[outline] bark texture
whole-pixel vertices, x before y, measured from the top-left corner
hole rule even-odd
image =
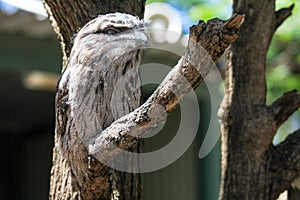
[[[122,150],[134,150],[138,144],[137,139],[139,136],[147,133],[164,121],[168,113],[174,109],[184,95],[200,84],[211,68],[213,62],[219,59],[225,50],[238,36],[238,30],[243,20],[243,16],[234,15],[229,21],[224,21],[217,19],[210,20],[207,24],[200,20],[199,25],[191,27],[190,41],[186,53],[150,98],[143,105],[112,123],[111,110],[105,110],[105,121],[100,121],[103,131],[98,130],[100,134],[96,135],[89,135],[82,137],[80,131],[88,129],[85,127],[81,130],[76,127],[76,118],[70,114],[72,107],[69,90],[72,90],[71,84],[74,82],[69,79],[74,75],[69,74],[69,70],[75,70],[79,77],[85,77],[83,71],[92,64],[87,65],[94,57],[89,57],[86,61],[80,62],[80,53],[78,53],[78,57],[79,62],[73,62],[75,58],[73,56],[82,50],[76,46],[72,52],[69,64],[70,65],[64,73],[60,82],[56,100],[57,119],[56,130],[57,143],[61,144],[63,151],[56,150],[68,156],[59,155],[67,162],[67,174],[69,182],[65,182],[64,188],[72,188],[65,191],[61,189],[60,182],[54,182],[51,191],[51,198],[56,199],[58,194],[64,194],[69,191],[73,199],[107,199],[115,197],[117,199],[140,199],[139,179],[134,179],[138,175],[132,175],[129,179],[130,174],[120,177],[119,173],[102,164],[98,160],[106,162],[111,159],[115,162]],[[118,68],[112,68],[102,74],[100,70],[100,78],[102,82],[96,81],[93,75],[89,74],[89,77],[96,82],[96,88],[102,88],[98,91],[101,97],[93,99],[91,95],[87,95],[84,88],[80,88],[82,95],[89,96],[88,100],[92,99],[92,105],[99,105],[100,115],[103,104],[109,104],[103,107],[109,108],[111,100],[111,88],[115,85],[114,81],[118,80],[123,73],[124,68],[120,68],[120,74]],[[135,168],[134,163],[139,158],[133,157],[126,157],[126,163],[129,163],[129,168]],[[125,64],[130,63],[133,68],[138,61],[131,60],[130,62],[122,57],[116,61]],[[131,107],[121,114],[121,116],[131,111],[133,101],[129,99],[128,104],[121,102],[123,107]],[[127,86],[127,92],[131,92],[130,98],[138,99],[137,94],[132,93],[133,88]],[[56,181],[60,174],[52,174],[52,181]],[[84,146],[82,141],[89,141],[89,149]],[[136,53],[133,55],[129,55],[129,58],[138,58]],[[91,56],[99,55],[99,53],[91,53]],[[85,124],[87,119],[82,119]],[[84,117],[84,112],[80,114]],[[54,171],[58,167],[54,166]],[[128,183],[123,181],[128,179]],[[127,66],[128,70],[132,67]],[[92,117],[89,121],[93,122]],[[102,42],[96,42],[98,45]],[[123,162],[118,159],[117,162]],[[103,91],[105,95],[101,95]],[[86,109],[89,111],[94,109]],[[106,126],[111,123],[109,127]]]
[[[199,21],[200,24],[190,27],[190,37],[187,49],[184,55],[146,102],[129,114],[115,121],[99,135],[95,137],[92,143],[89,147],[90,154],[107,161],[121,153],[121,149],[129,150],[134,143],[133,138],[150,133],[154,129],[158,127],[166,120],[167,114],[173,110],[179,103],[182,98],[191,90],[201,84],[204,78],[212,67],[214,62],[219,59],[229,45],[237,39],[239,30],[244,18],[242,15],[234,15],[229,20],[225,21],[218,19],[212,19],[207,22]]]
[[[219,116],[222,126],[222,181],[220,199],[276,199],[280,193],[296,183],[300,175],[300,130],[296,131],[283,142],[276,146],[272,145],[273,137],[280,126],[300,105],[300,95],[295,91],[287,92],[270,106],[266,106],[266,91],[265,64],[266,54],[272,37],[276,29],[291,13],[293,6],[275,12],[275,0],[261,1],[249,0],[245,1],[235,0],[233,5],[235,13],[246,14],[246,21],[241,31],[241,38],[233,45],[229,55],[229,60],[226,78],[226,94],[221,107]],[[198,25],[191,27],[189,45],[185,54],[179,62],[145,104],[136,109],[140,102],[138,90],[133,96],[135,100],[129,104],[124,105],[127,115],[117,120],[112,118],[111,109],[106,113],[107,117],[103,124],[103,131],[91,141],[90,147],[86,148],[75,134],[65,136],[66,131],[77,133],[74,120],[70,114],[71,110],[66,100],[69,91],[63,87],[58,91],[56,100],[57,126],[53,156],[53,166],[51,174],[50,199],[141,199],[140,177],[135,174],[120,173],[102,164],[95,157],[100,156],[110,159],[118,155],[121,149],[126,150],[136,149],[138,143],[136,138],[157,126],[160,121],[164,121],[168,113],[174,109],[184,95],[190,90],[198,86],[209,71],[212,62],[218,60],[228,46],[237,39],[239,29],[244,17],[236,15],[227,21],[214,19],[206,23],[200,21]],[[129,13],[143,17],[144,1],[135,0],[119,1],[94,1],[78,0],[74,1],[54,0],[43,0],[49,17],[61,43],[63,54],[63,68],[66,67],[77,31],[86,23],[99,15],[118,11]],[[103,80],[113,86],[115,81],[123,71],[117,70],[101,75]],[[60,146],[62,135],[67,143],[67,156],[61,155]],[[139,52],[132,55],[137,60],[130,60],[128,69],[134,67],[139,61]],[[110,102],[110,97],[105,97],[104,92],[100,100]],[[289,198],[297,198],[291,194]],[[99,81],[99,88],[103,85]],[[156,105],[161,105],[158,110]]]
[[[298,130],[290,136],[282,143],[277,146],[272,146],[272,141],[277,130],[284,121],[294,112],[300,107],[300,94],[296,91],[291,91],[286,93],[271,105],[266,105],[266,79],[265,75],[266,67],[266,55],[273,35],[276,29],[291,13],[293,6],[275,12],[275,0],[269,0],[265,1],[249,0],[245,1],[239,0],[235,0],[233,6],[234,13],[245,14],[245,22],[241,28],[240,36],[230,49],[226,75],[226,93],[219,111],[222,133],[222,179],[220,195],[220,199],[224,200],[235,199],[252,199],[259,200],[276,199],[280,193],[289,188],[291,184],[300,174],[300,168],[299,164],[300,158],[299,143],[300,135]]]
[[[140,199],[141,191],[141,179],[139,174],[132,174],[117,172],[103,165],[99,166],[95,168],[87,170],[87,165],[88,161],[86,156],[86,150],[78,141],[76,146],[77,150],[73,153],[73,159],[77,161],[77,168],[82,168],[77,175],[71,169],[70,164],[67,159],[64,159],[60,152],[59,147],[60,139],[56,133],[55,138],[55,146],[53,150],[53,166],[51,172],[50,192],[49,199],[78,199],[82,198],[87,199]],[[49,16],[49,18],[61,44],[63,55],[63,69],[66,69],[74,39],[78,31],[89,21],[100,15],[117,12],[125,12],[142,17],[144,12],[144,7],[145,1],[136,0],[118,1],[91,1],[79,0],[75,1],[55,0],[45,0],[44,4]],[[58,113],[63,110],[65,113],[59,121],[63,123],[69,120],[70,110],[66,103],[67,91],[59,91],[56,101],[57,108],[56,112]],[[123,105],[125,109],[125,114],[131,111],[135,108],[140,105],[140,89],[135,89],[131,105]],[[110,86],[120,77],[116,74],[123,74],[122,68],[105,76],[103,73],[103,81],[106,81],[106,86]],[[106,113],[107,115],[103,127],[104,128],[114,120],[109,109]],[[128,71],[133,66],[138,64],[140,58],[139,51],[137,56],[132,57],[138,59],[129,63]],[[109,97],[106,99],[102,97],[102,101],[107,104],[111,101]],[[72,176],[80,177],[77,182],[72,180]],[[81,193],[75,192],[80,190],[74,186],[81,186]],[[86,174],[81,173],[85,168]],[[57,128],[56,132],[63,132]],[[66,126],[66,124],[60,124],[60,126]]]
[[[122,115],[127,114],[115,122],[110,107],[104,112],[96,112],[103,120],[98,134],[90,138],[86,138],[82,141],[80,128],[76,127],[76,119],[72,114],[72,105],[69,100],[70,93],[68,89],[74,83],[69,79],[73,76],[63,76],[60,82],[56,97],[56,125],[55,146],[53,152],[53,167],[51,173],[50,199],[141,199],[140,180],[138,174],[124,174],[111,169],[97,160],[97,156],[109,159],[116,157],[121,149],[134,151],[138,145],[137,138],[157,125],[160,120],[166,117],[165,113],[172,111],[186,93],[200,84],[211,68],[211,64],[219,59],[229,45],[237,39],[239,28],[243,21],[243,16],[235,15],[226,22],[215,18],[206,23],[200,21],[198,25],[191,27],[189,45],[185,54],[174,69],[170,73],[161,85],[154,93],[147,102],[129,114],[139,103],[139,91],[132,93],[129,102],[122,105],[125,109]],[[100,7],[106,7],[105,12],[124,11],[134,14],[142,12],[143,1],[134,1],[116,2],[112,1],[106,2],[98,2],[98,8],[93,1],[81,1],[69,3],[65,1],[44,1],[54,27],[62,43],[62,47],[66,57],[70,55],[69,51],[73,45],[72,38],[75,33],[85,22],[99,14]],[[95,105],[107,105],[111,98],[112,89],[121,75],[131,68],[136,66],[139,61],[139,52],[134,52],[129,60],[120,58],[116,61],[122,68],[104,70],[100,72],[100,81],[96,83],[96,98],[86,98],[87,101],[94,100]],[[69,65],[64,74],[74,70],[74,74],[85,77],[84,73],[95,73],[91,71],[83,72],[85,66],[91,66],[95,63],[86,64],[98,54],[88,53],[91,49],[87,48],[88,52],[83,51],[82,46],[76,46],[72,52],[75,57],[71,56],[69,60]],[[83,86],[86,82],[93,84],[94,79],[89,80],[83,80]],[[87,149],[83,142],[88,140],[91,144]],[[125,92],[133,92],[129,86]],[[156,105],[160,105],[163,110],[157,109]],[[87,37],[82,35],[75,38]],[[86,41],[88,45],[93,42]],[[122,8],[118,10],[120,3]]]

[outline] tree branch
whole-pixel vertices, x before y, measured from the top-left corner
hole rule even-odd
[[[293,181],[300,177],[300,128],[298,130],[289,135],[284,141],[275,147],[272,151],[272,157],[270,165],[270,171],[274,173],[277,178],[270,177],[274,183],[275,186],[274,191],[283,191],[289,188]]]
[[[275,101],[270,107],[273,111],[274,113],[274,119],[276,122],[276,126],[279,127],[300,107],[300,94],[296,91],[298,90],[292,90],[292,91],[284,93],[283,96],[282,96]]]
[[[294,9],[294,4],[291,5],[291,6],[287,8],[283,8],[277,11],[276,10],[275,16],[276,14],[276,22],[275,29],[276,29],[289,17],[292,13],[293,7]]]
[[[187,50],[185,54],[152,95],[143,105],[127,115],[115,121],[111,125],[95,138],[93,142],[89,146],[89,153],[97,158],[108,160],[114,157],[123,149],[127,150],[132,146],[131,142],[137,142],[133,138],[141,136],[148,133],[165,121],[167,114],[177,106],[182,98],[193,88],[197,87],[203,80],[211,68],[214,61],[218,60],[228,46],[237,39],[239,29],[243,22],[245,16],[239,15],[233,15],[229,20],[225,21],[218,19],[213,19],[205,23],[199,20],[199,24],[190,28],[190,38]]]

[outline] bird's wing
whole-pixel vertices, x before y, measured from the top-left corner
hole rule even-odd
[[[76,130],[80,139],[82,140],[83,144],[87,147],[91,139],[93,139],[96,135],[101,133],[102,131],[101,125],[98,116],[97,107],[98,103],[96,100],[96,93],[98,82],[98,80],[93,80],[99,78],[91,73],[97,73],[87,67],[78,66],[76,69],[72,69],[71,76],[69,77],[68,84],[69,89],[68,102],[70,105],[71,113],[71,117],[73,117]]]

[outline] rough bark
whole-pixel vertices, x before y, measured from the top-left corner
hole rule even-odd
[[[222,181],[220,199],[276,199],[281,192],[289,188],[300,175],[299,147],[300,135],[298,130],[292,134],[282,143],[277,146],[272,145],[273,138],[278,128],[300,105],[300,96],[295,90],[285,94],[270,106],[266,105],[265,59],[271,39],[276,29],[291,13],[293,6],[275,12],[275,0],[261,1],[243,1],[235,0],[234,5],[234,12],[246,15],[246,22],[242,29],[242,37],[233,45],[229,55],[226,84],[226,94],[220,110],[220,118],[222,126]],[[76,199],[78,194],[71,189],[72,179],[83,180],[85,191],[86,199],[108,199],[112,198],[121,199],[140,199],[139,179],[127,182],[118,186],[112,186],[111,176],[112,172],[110,168],[98,162],[95,158],[100,151],[108,158],[116,157],[120,148],[128,150],[136,145],[136,137],[150,130],[166,117],[165,113],[170,113],[188,91],[198,86],[210,69],[209,65],[220,57],[228,45],[236,39],[243,17],[235,16],[230,20],[226,22],[215,19],[206,24],[202,22],[191,28],[190,40],[188,50],[176,66],[145,104],[127,115],[112,123],[108,122],[106,129],[101,133],[101,137],[96,137],[90,149],[86,149],[79,143],[75,147],[77,154],[73,156],[75,160],[81,160],[77,164],[82,164],[82,171],[86,171],[88,175],[79,174],[79,176],[72,174],[69,162],[61,157],[56,145],[53,151],[53,163],[50,193],[50,199]],[[99,15],[117,11],[142,16],[144,8],[144,1],[88,1],[80,0],[71,2],[60,0],[44,0],[52,24],[61,42],[64,58],[64,66],[66,66],[76,32],[87,22]],[[202,46],[209,54],[198,55],[203,52],[198,46]],[[62,100],[58,98],[57,104],[59,110]],[[67,108],[64,117],[70,117]],[[95,177],[101,181],[94,184]],[[57,134],[54,143],[59,143]],[[112,176],[120,180],[125,177]],[[159,116],[155,121],[152,115]],[[126,194],[127,190],[131,190],[130,194]],[[161,105],[158,110],[155,105]]]
[[[211,68],[213,62],[219,59],[225,50],[238,36],[238,30],[243,20],[243,16],[234,15],[229,21],[224,21],[217,19],[210,20],[207,24],[200,20],[199,25],[191,27],[190,41],[186,53],[150,98],[141,106],[132,112],[115,121],[108,127],[99,134],[93,137],[82,139],[90,142],[88,150],[81,144],[82,138],[78,136],[76,126],[66,106],[66,98],[64,83],[68,84],[68,80],[63,83],[57,94],[57,137],[68,137],[64,139],[64,144],[69,143],[67,150],[68,157],[67,162],[69,163],[71,180],[72,194],[79,196],[83,199],[108,199],[113,196],[115,191],[119,194],[119,199],[140,199],[140,195],[128,196],[122,196],[124,192],[128,191],[128,185],[136,183],[135,181],[125,184],[120,184],[114,189],[114,182],[119,183],[120,180],[111,181],[111,169],[102,164],[109,162],[114,164],[120,162],[119,157],[121,151],[126,150],[130,151],[137,146],[137,142],[136,138],[147,133],[164,121],[168,113],[173,110],[185,94],[200,84]],[[111,80],[118,79],[120,76],[115,76],[116,72],[111,71],[112,76],[102,77],[108,88],[112,87],[113,83],[110,85]],[[140,166],[134,166],[132,160],[139,160],[135,157],[125,157],[129,160],[129,168],[134,170]],[[66,130],[66,123],[69,123],[70,130]],[[110,98],[105,97],[106,101],[110,102]],[[67,136],[63,135],[67,133],[74,133]],[[111,115],[108,109],[107,116]],[[55,191],[53,196],[59,192]],[[59,111],[63,108],[63,112]]]
[[[190,27],[190,38],[187,49],[184,55],[146,102],[129,114],[115,121],[97,137],[93,141],[89,149],[89,153],[105,160],[105,157],[109,159],[120,153],[120,149],[128,150],[135,143],[131,143],[134,136],[138,137],[142,135],[146,134],[166,120],[167,114],[173,110],[179,103],[182,98],[191,90],[199,86],[214,64],[221,56],[229,45],[237,39],[239,28],[243,22],[244,17],[241,15],[235,15],[227,21],[216,19],[210,20],[206,23],[199,21],[199,25]]]
[[[68,93],[67,89],[63,87],[58,91],[56,99],[56,127],[55,146],[53,152],[53,167],[51,173],[50,199],[141,199],[140,184],[140,179],[134,177],[140,177],[133,174],[123,175],[100,163],[95,157],[101,151],[100,155],[105,155],[105,158],[111,158],[117,156],[119,149],[131,150],[137,146],[136,137],[144,133],[157,125],[157,121],[150,117],[154,115],[165,117],[164,113],[169,112],[178,104],[180,100],[186,93],[200,84],[210,69],[212,62],[218,60],[228,46],[237,38],[239,28],[243,20],[243,16],[236,16],[227,21],[215,19],[206,23],[200,21],[198,25],[191,28],[190,40],[188,49],[186,53],[175,68],[168,76],[164,82],[146,103],[131,113],[114,122],[97,137],[94,140],[94,142],[88,150],[81,142],[82,138],[78,138],[78,134],[64,134],[77,132],[74,120],[70,114],[70,108],[66,99]],[[50,1],[44,0],[45,4],[54,28],[61,42],[63,51],[65,56],[64,61],[64,66],[70,54],[70,50],[73,44],[72,39],[77,30],[81,28],[86,22],[100,14],[117,11],[141,15],[143,11],[144,1],[131,1],[119,2],[109,1],[105,2],[83,1],[76,1],[71,3],[66,1]],[[65,152],[67,156],[62,155],[59,144],[61,140],[65,140],[64,144],[68,147]],[[165,110],[151,109],[158,104]],[[107,82],[118,79],[118,77],[109,77]],[[128,112],[135,108],[135,106],[127,108]],[[113,121],[104,121],[107,126]],[[112,113],[107,113],[109,120]],[[137,98],[135,103],[139,103],[139,98]],[[174,91],[178,92],[177,96],[174,95]],[[137,62],[131,62],[134,66]]]
[[[68,60],[75,36],[82,26],[99,15],[116,12],[125,12],[142,17],[144,12],[144,7],[145,1],[133,0],[121,1],[89,1],[81,0],[75,1],[53,0],[45,0],[44,3],[46,9],[49,15],[49,18],[61,44],[63,55],[63,70],[67,66]],[[94,173],[90,172],[89,175],[94,175],[102,173],[101,177],[103,178],[101,186],[97,188],[97,184],[86,183],[87,188],[93,189],[86,192],[88,193],[85,199],[94,199],[101,192],[101,199],[109,199],[113,196],[120,199],[140,199],[141,191],[141,179],[139,174],[130,174],[115,172],[103,165],[99,167],[98,172]],[[58,149],[59,139],[57,133],[55,136],[55,146],[53,150],[53,165],[51,173],[50,191],[49,198],[52,199],[76,199],[76,193],[72,192],[71,171],[69,164],[60,154]],[[140,104],[140,97],[138,94],[137,97],[127,109],[131,111]],[[110,180],[107,180],[113,176],[120,181],[118,181],[118,186],[112,186]],[[113,188],[124,188],[120,194],[114,193]],[[87,158],[78,156],[78,160],[82,160]],[[139,88],[135,92],[140,93]],[[68,117],[69,113],[67,112],[65,117]],[[105,122],[110,124],[109,120]],[[110,102],[108,98],[106,102]]]
[[[222,135],[222,180],[219,198],[223,200],[232,199],[276,199],[280,193],[289,188],[291,184],[300,174],[299,160],[300,156],[299,151],[299,130],[289,137],[281,144],[274,147],[272,141],[277,130],[284,121],[295,111],[300,107],[300,95],[296,91],[292,91],[285,94],[270,106],[266,106],[266,84],[265,71],[266,56],[269,45],[273,35],[276,29],[291,13],[293,6],[275,12],[275,0],[262,1],[252,0],[245,1],[239,0],[235,0],[233,6],[234,13],[245,14],[245,22],[241,28],[240,36],[230,49],[226,74],[226,92],[219,113]]]

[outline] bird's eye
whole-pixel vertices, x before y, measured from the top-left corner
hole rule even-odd
[[[122,31],[114,27],[108,27],[104,29],[103,32],[107,34],[115,34],[120,32]]]

